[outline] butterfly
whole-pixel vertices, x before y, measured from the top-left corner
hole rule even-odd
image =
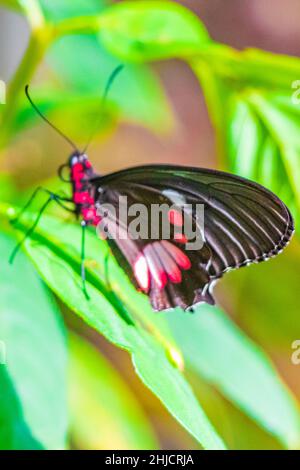
[[[80,220],[82,231],[82,270],[83,291],[88,299],[85,281],[84,256],[85,231],[87,226],[100,227],[99,232],[108,242],[113,254],[136,288],[148,296],[154,310],[161,311],[180,307],[185,310],[193,310],[198,303],[215,304],[212,291],[215,284],[227,271],[266,260],[280,253],[290,240],[294,231],[293,218],[287,206],[274,194],[262,186],[244,178],[221,171],[172,165],[151,165],[135,167],[106,175],[99,175],[95,171],[85,152],[81,152],[75,147],[67,162],[59,168],[59,178],[70,183],[72,188],[72,198],[65,198],[44,189],[49,196],[31,230],[36,226],[41,215],[51,200],[74,213]],[[132,207],[137,204],[146,208],[147,215],[140,223],[148,234],[154,227],[155,237],[133,236],[121,217],[120,199]],[[165,215],[171,229],[167,238],[160,235],[160,221],[152,217],[152,208],[163,205],[168,208]],[[189,249],[190,241],[183,231],[186,220],[201,234],[201,248]],[[203,207],[203,220],[198,219],[194,209],[197,204]],[[13,260],[22,240],[11,255]],[[64,174],[65,170],[69,174],[67,179]],[[25,208],[30,204],[35,193]],[[65,203],[72,203],[72,208]],[[130,223],[135,219],[131,216]]]
[[[181,225],[183,218],[179,208],[189,206],[196,202],[204,206],[204,229],[203,246],[198,250],[186,250],[187,239],[174,236],[172,240],[132,238],[128,232],[123,238],[114,237],[108,240],[113,253],[136,287],[148,295],[154,310],[161,311],[179,306],[184,309],[189,309],[202,302],[213,304],[212,288],[216,280],[229,270],[265,260],[280,253],[290,240],[294,230],[293,219],[289,210],[279,198],[263,187],[240,177],[223,172],[206,169],[161,165],[151,165],[132,168],[104,176],[96,176],[86,155],[76,155],[71,157],[70,168],[73,187],[73,201],[86,224],[96,225],[100,222],[99,209],[108,203],[117,209],[120,196],[126,196],[130,204],[141,203],[150,209],[147,213],[151,215],[150,205],[163,203],[170,206],[169,219],[175,225]],[[113,228],[119,223],[117,210],[107,226]],[[184,206],[178,205],[178,212],[172,208],[180,200]]]

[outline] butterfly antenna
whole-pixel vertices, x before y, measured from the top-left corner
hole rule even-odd
[[[93,130],[84,149],[82,153],[86,153],[87,150],[99,126],[101,119],[103,115],[104,105],[105,105],[109,90],[110,90],[113,83],[118,74],[119,74],[124,67],[125,66],[121,64],[115,68],[109,77],[107,81],[101,102],[101,112],[98,120],[96,125]]]
[[[78,149],[74,143],[61,131],[45,117],[42,113],[37,107],[31,98],[29,94],[29,85],[25,85],[25,93],[30,103],[39,116],[53,129],[65,140],[70,144],[75,151],[76,152],[78,152]]]

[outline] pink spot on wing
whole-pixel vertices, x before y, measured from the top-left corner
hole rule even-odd
[[[167,274],[163,271],[161,271],[161,272],[157,274],[159,275],[154,277],[155,282],[160,289],[163,289],[167,283],[168,277],[167,279]]]
[[[173,209],[170,209],[168,213],[168,218],[170,223],[177,226],[183,226],[183,218],[182,213],[177,210]]]
[[[149,271],[146,259],[141,253],[138,257],[134,264],[134,274],[137,281],[139,285],[143,291],[148,292],[150,285],[150,280]]]
[[[172,271],[168,271],[168,276],[171,281],[171,282],[176,283],[180,283],[182,281],[182,277],[180,269],[177,266],[173,268]]]
[[[168,241],[164,240],[161,242],[176,262],[178,266],[185,270],[190,269],[191,265],[191,261],[183,251]]]
[[[155,242],[154,244],[153,242],[153,247],[159,257],[161,263],[170,281],[174,283],[180,283],[182,280],[182,275],[180,269],[173,258],[163,246],[161,242]]]
[[[168,278],[167,274],[164,270],[159,258],[156,253],[154,249],[151,245],[147,245],[145,249],[144,250],[144,255],[145,253],[147,263],[152,277],[155,283],[159,289],[163,289],[167,283]]]

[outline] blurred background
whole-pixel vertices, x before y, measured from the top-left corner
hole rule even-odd
[[[104,173],[135,165],[147,163],[170,163],[212,168],[219,167],[214,131],[200,86],[191,69],[180,60],[166,60],[155,63],[134,75],[133,68],[126,72],[112,92],[112,100],[126,94],[126,83],[133,88],[128,91],[130,103],[121,100],[121,118],[108,117],[103,130],[95,139],[89,149],[89,157],[98,171]],[[300,250],[299,243],[295,238],[283,254],[269,262],[255,267],[231,273],[217,286],[217,300],[239,326],[268,353],[284,380],[299,399],[300,397],[300,366],[291,364],[292,341],[300,338],[300,306],[299,291],[300,269]],[[276,53],[300,57],[300,0],[294,0],[253,0],[246,2],[235,0],[194,0],[179,2],[197,14],[214,40],[237,48],[254,47]],[[135,375],[128,354],[115,348],[61,306],[67,323],[73,331],[83,333],[100,352],[108,368],[112,367],[130,396],[135,401],[161,447],[167,449],[187,449],[198,448],[198,444],[171,416]],[[52,181],[56,174],[56,168],[68,158],[69,148],[45,123],[37,120],[36,125],[21,132],[2,153],[1,170],[12,174],[18,189],[27,190],[45,180]],[[203,382],[191,372],[190,380],[209,417],[231,448],[279,448],[278,442],[221,396],[215,388]],[[63,88],[63,81],[71,90],[73,86],[88,91],[85,81],[93,80],[93,93],[99,96],[110,70],[118,63],[117,59],[105,59],[105,72],[97,79],[97,69],[91,68],[86,56],[78,48],[75,59],[71,64],[69,48],[75,47],[71,37],[67,37],[65,43],[54,46],[40,66],[30,85],[33,97],[40,92],[39,85],[45,82]],[[0,77],[8,83],[22,58],[28,42],[29,29],[24,17],[0,6]],[[87,109],[80,103],[78,108],[71,102],[70,108],[51,114],[56,124],[81,144],[85,141],[87,131],[81,128],[80,113],[91,123],[96,109]],[[99,442],[84,432],[73,437],[72,447],[126,448],[130,439],[114,422],[111,426],[112,437]],[[147,98],[147,88],[155,88],[155,99]],[[68,68],[62,67],[69,56]],[[158,102],[164,103],[163,110],[159,108]],[[149,84],[142,86],[143,80]],[[44,111],[49,111],[45,103]],[[144,115],[139,115],[141,107]],[[155,128],[156,119],[159,129]],[[158,113],[154,119],[152,113]]]

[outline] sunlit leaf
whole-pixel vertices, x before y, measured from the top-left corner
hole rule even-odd
[[[228,120],[228,135],[229,167],[233,172],[258,182],[275,192],[288,206],[298,218],[300,204],[299,179],[298,170],[300,158],[300,140],[299,136],[300,122],[300,113],[298,118],[296,112],[292,115],[292,111],[282,109],[269,98],[268,102],[260,93],[252,92],[242,100],[238,97],[231,100],[231,113]]]
[[[47,60],[50,66],[55,72],[62,85],[63,95],[68,95],[70,88],[75,93],[83,95],[82,100],[86,99],[86,105],[95,96],[95,104],[90,111],[94,118],[100,114],[101,107],[98,103],[98,113],[95,109],[97,101],[100,102],[106,82],[113,69],[119,64],[118,60],[107,52],[100,44],[95,35],[87,34],[77,34],[64,37],[53,44],[47,56]],[[172,111],[158,80],[147,66],[135,66],[125,63],[125,67],[119,79],[119,83],[115,84],[110,93],[110,99],[114,104],[113,108],[118,108],[120,117],[124,120],[135,122],[149,127],[159,132],[168,131],[173,124]],[[47,20],[58,24],[61,20],[88,15],[98,15],[110,2],[99,0],[75,0],[71,2],[64,0],[39,0]],[[76,115],[80,117],[82,111],[80,106],[76,111]],[[105,106],[110,111],[110,102]],[[54,104],[58,101],[54,99]]]
[[[163,343],[140,326],[140,322],[132,316],[130,309],[131,303],[123,305],[113,292],[109,290],[93,272],[88,269],[89,274],[87,285],[90,297],[89,302],[81,291],[80,268],[78,253],[74,248],[77,239],[80,244],[80,228],[71,225],[67,226],[70,238],[66,238],[64,228],[65,224],[53,219],[44,217],[36,234],[40,238],[40,243],[33,239],[26,242],[26,248],[29,255],[48,286],[65,302],[68,307],[76,313],[88,324],[101,333],[110,341],[116,345],[130,352],[136,372],[145,384],[162,402],[169,411],[201,444],[205,448],[214,449],[222,449],[224,445],[221,439],[214,430],[196,399],[188,383],[182,374],[170,359]],[[121,287],[124,280],[124,276],[119,269],[114,275],[119,276]],[[101,243],[98,239],[99,247],[92,257],[97,262],[98,254],[101,250]],[[101,265],[102,276],[106,276],[107,263]],[[105,259],[105,252],[104,247],[100,259]],[[91,238],[95,239],[91,233],[87,243],[88,248]],[[111,280],[112,272],[110,267],[108,271]],[[118,284],[118,278],[114,278],[114,284]],[[133,305],[133,311],[138,305]],[[128,288],[131,283],[127,282]]]
[[[203,45],[210,41],[208,34],[199,19],[187,9],[174,2],[156,1],[141,1],[137,2],[124,2],[113,6],[104,11],[100,18],[99,39],[106,48],[116,55],[126,60],[138,61],[153,60],[174,57],[188,57],[192,54],[197,54]]]
[[[185,315],[175,314],[169,318],[175,337],[182,348],[186,359],[193,368],[203,377],[219,389],[222,393],[262,427],[277,438],[285,447],[294,448],[299,447],[300,439],[300,413],[296,402],[281,381],[276,371],[267,357],[236,325],[217,308],[204,305],[197,309],[195,315]]]
[[[229,449],[246,450],[277,450],[285,448],[273,435],[266,431],[257,423],[225,397],[214,384],[210,383],[202,377],[196,369],[187,364],[190,379],[196,392],[197,396],[207,415],[217,431],[223,438]]]
[[[278,147],[281,159],[287,175],[287,179],[294,194],[294,198],[298,209],[300,208],[300,190],[299,186],[300,176],[300,113],[295,104],[293,108],[288,106],[286,107],[282,106],[278,103],[276,94],[266,94],[254,93],[249,96],[249,100],[251,104],[260,117],[273,140]],[[287,103],[292,97],[283,96]]]
[[[64,133],[72,137],[77,141],[86,141],[91,134],[91,128],[102,132],[101,134],[113,128],[117,121],[119,113],[114,105],[109,101],[106,108],[102,113],[101,120],[97,121],[99,127],[95,128],[95,117],[99,115],[99,111],[101,107],[101,97],[95,93],[75,93],[60,90],[56,90],[52,87],[46,88],[36,89],[32,92],[35,103],[41,112],[49,119],[54,122],[57,127],[63,130]],[[24,98],[21,102],[14,119],[13,126],[15,134],[41,121],[39,117],[28,101]],[[76,109],[76,119],[74,119],[74,109]]]
[[[67,18],[70,18],[85,15],[92,15],[100,12],[110,2],[107,0],[43,0],[38,0],[38,1],[42,8],[44,14],[47,20],[55,23]]]
[[[87,342],[71,333],[70,338],[70,359],[69,390],[71,413],[71,428],[72,440],[82,449],[158,449],[158,444],[147,418],[135,397],[116,369],[97,351]]]
[[[54,43],[48,55],[50,65],[55,71],[62,84],[63,89],[71,88],[84,96],[94,95],[101,99],[108,78],[114,69],[120,62],[101,47],[94,35],[67,36]],[[113,103],[118,110],[121,118],[126,121],[142,124],[160,132],[170,130],[173,123],[172,111],[164,93],[156,77],[145,65],[124,64],[124,68],[109,92],[109,103]],[[94,113],[94,119],[100,115],[101,109],[99,104],[98,113]],[[78,57],[80,57],[80,68],[78,64]],[[73,54],[75,49],[77,53]]]
[[[14,182],[9,173],[1,173],[0,176],[0,201],[5,202],[12,202],[16,200],[16,188]]]
[[[17,266],[9,266],[8,257],[15,245],[14,239],[2,233],[0,239],[0,251],[2,261],[0,267],[0,341],[4,344],[6,360],[0,367],[0,449],[59,449],[64,448],[66,441],[67,418],[66,413],[66,350],[63,325],[57,308],[53,301],[49,292],[38,278],[31,265],[22,253],[19,257]]]
[[[0,0],[0,6],[1,6],[17,11],[18,13],[22,13],[22,11],[23,11],[19,1],[17,0]]]
[[[291,364],[291,345],[297,336],[296,332],[300,331],[300,299],[298,293],[299,278],[300,250],[298,239],[295,237],[284,253],[268,262],[260,264],[259,269],[251,268],[231,273],[230,277],[224,280],[222,287],[230,297],[239,319],[240,324],[256,338],[270,351],[274,351],[276,358],[276,351],[280,350],[284,370],[288,371]],[[249,292],[255,292],[255,295],[249,295]]]

